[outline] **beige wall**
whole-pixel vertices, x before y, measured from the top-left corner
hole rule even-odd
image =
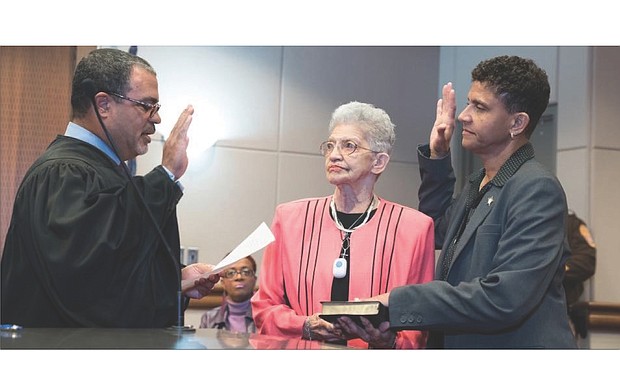
[[[620,268],[620,220],[620,206],[618,199],[620,188],[620,130],[618,126],[618,109],[620,105],[620,95],[618,91],[620,87],[620,47],[600,47],[593,49],[593,79],[591,127],[589,180],[590,184],[590,218],[595,232],[599,254],[596,277],[593,284],[594,296],[597,300],[620,302],[620,288],[617,282],[617,272]]]
[[[158,72],[162,122],[162,130],[171,127],[184,104],[192,102],[196,110],[190,133],[198,131],[218,132],[219,140],[211,149],[190,158],[190,165],[182,181],[186,189],[178,210],[183,246],[198,246],[200,261],[216,263],[263,221],[270,225],[276,204],[298,198],[331,194],[333,190],[324,177],[323,159],[318,153],[319,144],[326,139],[330,115],[338,105],[354,100],[372,103],[387,110],[396,125],[397,141],[388,170],[378,182],[377,191],[382,197],[417,207],[418,171],[414,146],[426,140],[434,117],[439,61],[439,47],[142,47],[138,47],[138,54],[149,60]],[[139,158],[138,172],[146,172],[160,160],[162,143],[154,142],[146,156]]]

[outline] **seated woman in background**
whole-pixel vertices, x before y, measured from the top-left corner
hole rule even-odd
[[[232,332],[247,333],[254,333],[256,329],[252,315],[252,310],[250,300],[253,294],[257,279],[256,274],[256,263],[252,256],[248,256],[239,260],[224,271],[220,273],[224,291],[224,295],[221,306],[212,309],[205,312],[201,318],[200,328],[211,328],[224,329]]]

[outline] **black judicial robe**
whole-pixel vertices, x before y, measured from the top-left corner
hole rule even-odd
[[[176,324],[177,312],[178,266],[159,239],[155,228],[126,175],[104,153],[87,143],[65,136],[58,136],[27,172],[17,193],[1,262],[1,322],[31,327],[92,327],[157,328]],[[172,249],[180,249],[176,206],[182,195],[180,187],[173,182],[162,167],[158,166],[146,175],[133,177]]]

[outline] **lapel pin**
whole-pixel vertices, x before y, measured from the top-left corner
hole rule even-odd
[[[491,206],[491,205],[494,201],[494,200],[493,196],[490,196],[487,200],[487,205],[490,206]]]

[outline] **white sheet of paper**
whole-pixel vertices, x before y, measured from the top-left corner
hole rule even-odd
[[[218,273],[241,259],[246,257],[262,249],[275,240],[274,235],[266,224],[263,221],[257,228],[223,259],[216,265],[213,270],[201,276],[205,278],[210,275]],[[183,281],[183,291],[194,285],[194,280],[190,281]]]
[[[221,261],[217,264],[210,274],[216,273],[222,270],[228,266],[262,249],[275,240],[274,235],[266,224],[263,221],[254,231]]]

